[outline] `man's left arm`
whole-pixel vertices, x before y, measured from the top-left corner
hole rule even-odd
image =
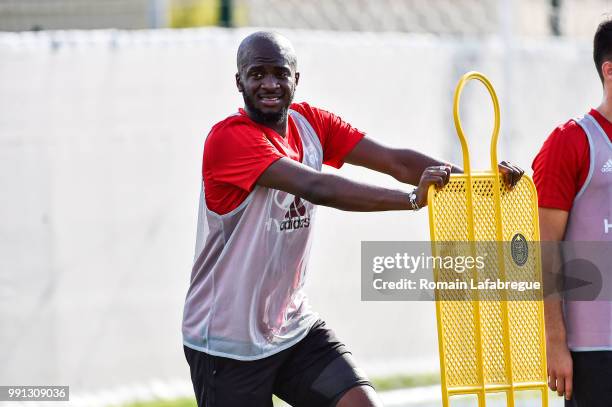
[[[368,137],[364,137],[356,145],[343,159],[347,163],[364,167],[375,171],[387,174],[401,182],[417,186],[425,168],[433,166],[451,166],[451,173],[463,173],[463,169],[456,165],[441,161],[414,150],[393,148],[384,145]],[[521,169],[503,160],[498,167],[501,175],[508,186],[514,187],[525,172]]]

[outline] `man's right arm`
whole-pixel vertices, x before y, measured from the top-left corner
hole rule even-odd
[[[318,172],[309,167],[288,158],[280,158],[268,167],[257,180],[257,184],[266,187],[281,190],[300,197],[314,204],[332,207],[337,209],[349,211],[373,211],[406,210],[412,209],[407,192],[380,187],[350,180],[334,174]],[[430,167],[423,172],[418,188],[425,191],[432,185],[441,187],[449,181],[450,170],[437,167]]]
[[[565,395],[567,400],[571,398],[573,384],[572,369],[572,359],[567,344],[565,327],[562,309],[562,300],[556,294],[544,299],[544,309],[546,329],[546,335],[548,374],[549,385],[550,389],[557,392],[559,396]],[[559,209],[545,208],[539,207],[539,214],[540,232],[541,242],[557,242],[563,240],[566,228],[569,212]],[[556,271],[552,268],[561,264],[560,254],[558,244],[550,243],[542,246],[542,265],[545,276],[553,276]],[[549,290],[549,292],[559,293],[559,290]],[[548,284],[555,284],[549,280]]]

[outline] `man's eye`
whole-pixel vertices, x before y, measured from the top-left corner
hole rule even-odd
[[[258,72],[254,72],[256,73],[252,73],[251,76],[255,79],[261,79],[263,76],[263,74]]]

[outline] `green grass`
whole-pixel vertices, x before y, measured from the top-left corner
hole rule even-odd
[[[383,377],[371,378],[372,382],[377,391],[381,392],[391,390],[403,388],[408,388],[426,386],[432,385],[440,383],[440,377],[438,373],[432,373],[428,374],[411,375],[401,374]]]
[[[195,398],[179,398],[181,399],[169,400],[160,400],[145,402],[141,402],[131,403],[123,406],[128,407],[197,407],[196,403]]]
[[[379,392],[403,388],[426,386],[437,384],[439,383],[439,374],[422,374],[420,375],[397,375],[374,378],[372,381]],[[123,407],[197,407],[194,398],[188,397],[171,400],[162,400],[132,403],[121,406]],[[516,400],[532,400],[536,392],[521,392],[517,393]],[[274,396],[274,407],[285,407],[288,405]],[[555,392],[549,392],[549,398],[553,404],[558,401]],[[455,398],[456,404],[463,407],[462,400]]]
[[[406,375],[405,374],[395,375],[373,378],[372,381],[377,391],[384,391],[402,388],[418,387],[431,385],[439,383],[439,374]],[[197,407],[196,403],[194,398],[188,397],[171,400],[160,400],[145,402],[139,402],[127,404],[121,407]],[[274,402],[275,406],[280,406],[284,404],[275,397]]]
[[[171,400],[157,400],[146,402],[140,402],[132,403],[122,406],[125,407],[197,407],[196,403],[195,398],[188,397],[186,398],[182,398]],[[279,399],[274,396],[274,405],[280,407],[286,404]]]

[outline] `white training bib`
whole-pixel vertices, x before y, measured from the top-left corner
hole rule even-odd
[[[184,345],[212,355],[242,360],[260,359],[284,350],[301,340],[318,317],[311,311],[302,289],[311,245],[311,236],[316,206],[300,198],[282,191],[256,186],[243,203],[227,214],[219,215],[207,209],[202,182],[195,255],[190,284],[185,303],[182,329]],[[324,153],[318,136],[307,120],[297,112],[290,110],[289,114],[296,124],[302,144],[304,164],[320,172]]]

